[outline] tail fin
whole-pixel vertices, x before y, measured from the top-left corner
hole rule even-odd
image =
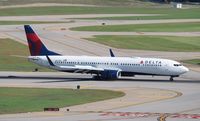
[[[48,50],[37,35],[33,30],[30,25],[24,25],[24,28],[25,30],[28,43],[31,56],[47,55],[61,55],[59,54]]]

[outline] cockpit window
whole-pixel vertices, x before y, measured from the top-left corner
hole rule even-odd
[[[178,66],[176,67],[181,66],[182,66],[182,64],[174,64],[174,66]]]

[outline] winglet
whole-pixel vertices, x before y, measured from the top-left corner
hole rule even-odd
[[[47,54],[46,56],[48,61],[51,66],[56,66],[54,64],[48,56]]]
[[[111,58],[112,57],[115,57],[114,52],[113,54],[112,49],[109,49],[110,53]]]
[[[61,55],[52,51],[49,51],[42,42],[38,36],[31,27],[30,25],[24,25],[24,28],[25,30],[28,43],[31,56],[39,56],[44,55],[42,56],[47,55]]]

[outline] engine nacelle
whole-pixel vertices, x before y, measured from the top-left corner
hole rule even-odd
[[[121,71],[119,70],[103,70],[105,71],[101,72],[101,78],[104,79],[118,79],[121,75]]]

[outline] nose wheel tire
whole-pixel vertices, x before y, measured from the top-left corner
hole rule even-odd
[[[174,81],[173,77],[174,79],[174,77],[171,76],[170,79],[170,81]]]

